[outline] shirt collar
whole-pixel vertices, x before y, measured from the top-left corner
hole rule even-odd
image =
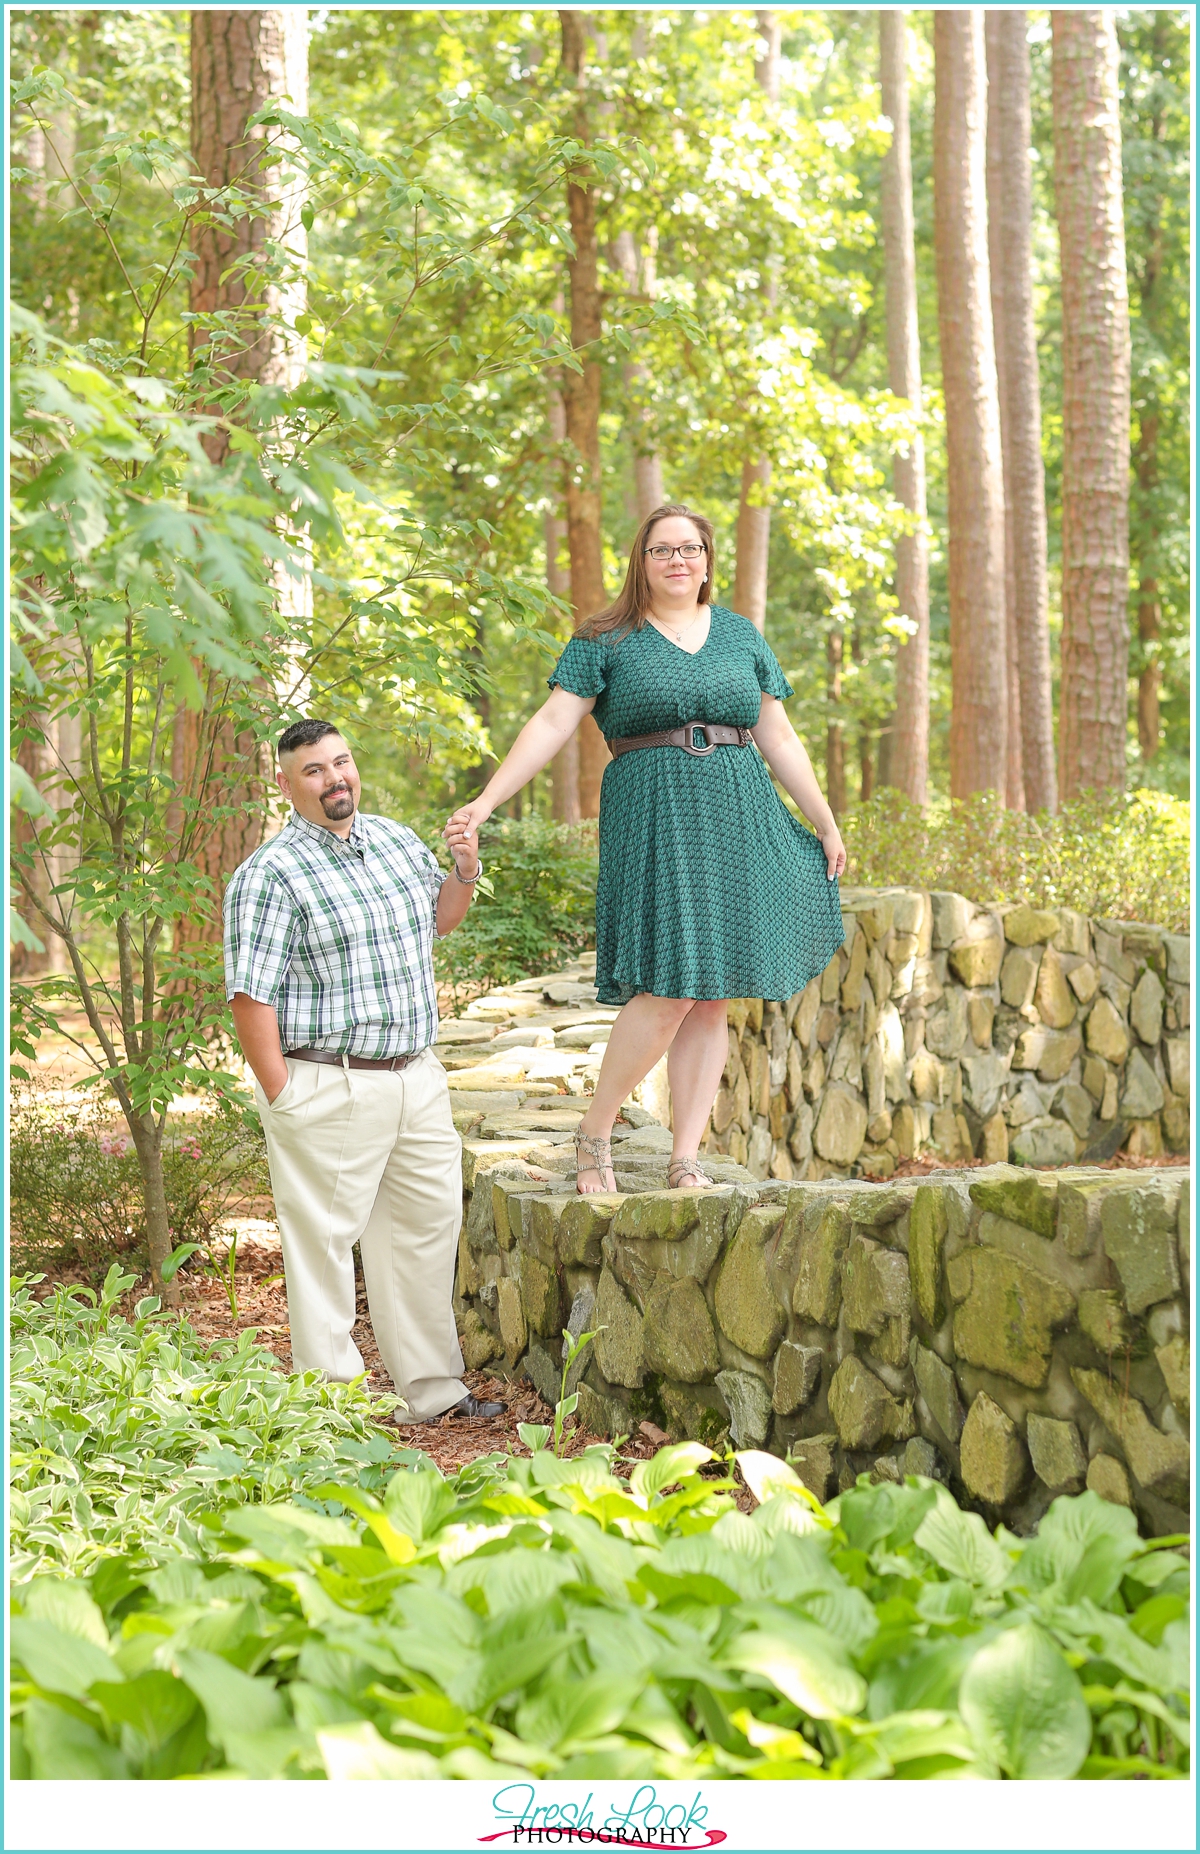
[[[293,829],[312,840],[328,847],[345,844],[361,855],[368,846],[368,838],[362,814],[355,811],[348,837],[344,840],[328,828],[312,823],[293,809],[289,822]]]

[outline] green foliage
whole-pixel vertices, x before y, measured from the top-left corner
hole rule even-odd
[[[935,1483],[860,1484],[823,1510],[784,1461],[750,1450],[735,1461],[759,1503],[751,1517],[736,1510],[730,1477],[702,1443],[669,1446],[624,1477],[608,1444],[564,1460],[535,1435],[531,1457],[484,1456],[447,1480],[415,1450],[389,1475],[387,1441],[369,1437],[363,1391],[282,1378],[249,1342],[207,1352],[145,1302],[130,1325],[112,1319],[115,1273],[97,1310],[60,1293],[39,1309],[22,1283],[16,1294],[14,1682],[14,1777],[163,1779],[214,1773],[243,1778],[665,1778],[832,1779],[1184,1777],[1187,1773],[1189,1654],[1188,1566],[1169,1541],[1141,1542],[1131,1513],[1088,1494],[1055,1500],[1032,1541],[988,1530]]]
[[[535,817],[518,820],[493,817],[481,830],[481,852],[487,872],[463,924],[435,946],[435,968],[438,978],[452,987],[455,997],[553,970],[594,942],[594,908],[597,873],[596,830],[594,824],[568,826]],[[430,827],[423,833],[433,848],[445,849],[440,834]]]
[[[1038,907],[1069,907],[1094,917],[1143,921],[1181,933],[1190,932],[1191,806],[1153,789],[1109,797],[1087,797],[1064,807],[1056,817],[1009,812],[988,793],[964,801],[934,802],[924,812],[893,791],[883,790],[867,803],[853,807],[841,822],[849,856],[848,879],[866,886],[902,885],[959,892],[980,903],[1025,900]]]
[[[99,1118],[97,1096],[56,1095],[34,1088],[17,1088],[10,1101],[8,1125],[10,1225],[14,1259],[21,1268],[70,1259],[103,1274],[116,1253],[144,1268],[146,1244],[141,1172],[131,1136]],[[163,1145],[163,1169],[170,1239],[175,1246],[192,1240],[206,1246],[216,1224],[243,1206],[270,1194],[265,1146],[257,1120],[232,1108],[219,1106],[171,1120]]]
[[[141,1299],[127,1320],[117,1308],[137,1279],[113,1263],[100,1290],[57,1286],[43,1302],[33,1296],[40,1274],[15,1279],[11,1299],[10,1495],[11,1549],[16,1576],[47,1570],[108,1580],[117,1601],[123,1566],[150,1566],[203,1549],[199,1517],[212,1503],[270,1502],[338,1478],[367,1487],[381,1485],[382,1466],[398,1456],[376,1421],[399,1401],[370,1399],[363,1383],[327,1384],[318,1373],[285,1375],[273,1354],[256,1344],[252,1329],[210,1346],[187,1323],[163,1311],[156,1297]]]

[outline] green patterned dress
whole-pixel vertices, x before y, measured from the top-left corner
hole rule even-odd
[[[596,905],[597,982],[599,1001],[618,1006],[640,993],[701,1000],[746,997],[785,1001],[823,970],[844,939],[839,894],[819,841],[781,802],[757,748],[718,747],[705,758],[668,746],[623,753],[604,770],[600,812],[600,863]],[[764,692],[783,699],[793,693],[771,649],[748,619],[713,605],[707,642],[691,656],[648,624],[640,632],[569,641],[548,681],[584,698],[595,697],[594,717],[607,739],[636,736],[698,722],[753,727]]]

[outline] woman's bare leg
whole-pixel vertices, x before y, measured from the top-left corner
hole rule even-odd
[[[693,1001],[661,998],[641,993],[626,1004],[613,1024],[593,1099],[580,1124],[580,1132],[607,1140],[621,1106],[667,1050],[681,1023],[693,1008]],[[580,1189],[586,1193],[615,1189],[615,1181],[610,1171],[605,1177],[593,1167],[579,1168]]]
[[[668,1078],[671,1096],[673,1129],[673,1159],[695,1156],[704,1135],[728,1056],[728,1038],[726,1000],[695,1002],[676,1033],[668,1054]],[[678,1180],[681,1185],[704,1182],[699,1174],[687,1173]]]

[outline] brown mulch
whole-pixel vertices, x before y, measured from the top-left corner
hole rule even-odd
[[[981,1158],[949,1161],[932,1156],[900,1160],[891,1176],[872,1181],[887,1184],[903,1179],[922,1178],[934,1173],[951,1170],[980,1169],[987,1163]],[[1156,1157],[1135,1156],[1125,1152],[1119,1152],[1114,1157],[1094,1164],[1094,1169],[1156,1169],[1170,1167],[1188,1167],[1191,1162],[1189,1154],[1165,1153]],[[1048,1172],[1056,1172],[1060,1167],[1025,1167]]]

